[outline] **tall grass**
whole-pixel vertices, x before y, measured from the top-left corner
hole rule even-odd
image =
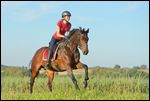
[[[107,69],[96,69],[98,70],[93,70],[89,75],[90,80],[88,82],[88,86],[85,90],[83,87],[84,74],[76,75],[77,81],[78,79],[78,84],[80,88],[80,91],[76,91],[74,86],[71,80],[68,76],[61,76],[55,75],[53,82],[53,91],[51,92],[48,91],[47,81],[47,77],[45,76],[38,76],[35,80],[34,86],[33,89],[33,94],[29,94],[29,80],[30,80],[29,76],[17,76],[6,75],[2,76],[1,81],[1,99],[3,100],[7,99],[12,100],[21,100],[25,99],[26,100],[30,100],[34,99],[37,100],[41,99],[45,100],[56,99],[62,100],[66,99],[70,100],[77,99],[89,100],[93,99],[108,100],[117,100],[115,99],[127,100],[131,99],[132,100],[142,100],[149,99],[149,77],[140,73],[135,72],[135,75],[130,76],[130,72],[128,71],[115,70]]]

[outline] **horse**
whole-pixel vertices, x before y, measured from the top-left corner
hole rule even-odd
[[[76,90],[80,90],[79,85],[78,87],[77,81],[73,73],[73,70],[76,69],[85,69],[85,76],[83,84],[84,84],[84,88],[87,88],[87,80],[89,80],[88,73],[88,67],[87,65],[80,62],[80,54],[79,49],[82,51],[83,55],[87,55],[89,51],[88,47],[88,43],[89,37],[88,39],[89,27],[86,31],[83,27],[83,30],[81,27],[76,29],[71,30],[68,36],[68,39],[64,41],[62,47],[61,45],[57,52],[57,56],[55,60],[51,61],[51,60],[49,61],[50,65],[50,66],[47,70],[45,67],[46,63],[47,62],[42,59],[43,57],[44,51],[49,49],[49,47],[42,47],[36,51],[36,52],[33,57],[31,61],[31,68],[30,89],[30,93],[34,92],[33,91],[33,86],[35,79],[39,73],[39,71],[41,68],[45,68],[46,73],[48,77],[48,85],[49,91],[52,91],[52,83],[54,76],[54,72],[58,72],[67,71],[68,75],[71,77],[72,81],[75,86]]]

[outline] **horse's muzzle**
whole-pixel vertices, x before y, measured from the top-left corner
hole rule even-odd
[[[83,51],[83,55],[87,55],[89,51]]]

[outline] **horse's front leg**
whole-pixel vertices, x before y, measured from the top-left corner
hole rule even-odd
[[[84,68],[85,70],[85,78],[83,84],[84,82],[84,88],[88,87],[87,86],[87,80],[89,80],[88,73],[88,66],[87,65],[80,62],[79,62],[76,67],[79,69]]]
[[[88,66],[84,64],[85,74],[85,79],[83,83],[84,83],[84,88],[88,87],[87,86],[87,80],[89,80],[88,73]]]
[[[71,78],[73,83],[74,83],[76,89],[79,90],[80,90],[78,86],[77,81],[75,77],[71,68],[70,66],[67,70],[68,74]]]

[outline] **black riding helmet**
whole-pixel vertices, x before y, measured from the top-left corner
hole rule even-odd
[[[69,11],[65,11],[63,12],[62,13],[62,17],[67,16],[71,16],[71,13]]]

